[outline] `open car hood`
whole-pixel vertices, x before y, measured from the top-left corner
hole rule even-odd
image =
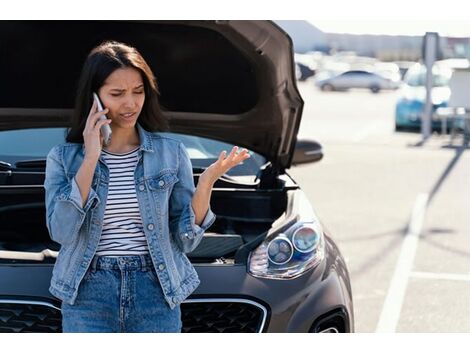
[[[6,129],[45,126],[67,126],[72,112],[77,81],[87,53],[102,41],[110,39],[122,41],[136,47],[147,61],[155,74],[161,95],[160,100],[163,108],[170,119],[170,131],[212,138],[245,147],[265,156],[279,172],[290,166],[303,107],[303,102],[296,86],[292,42],[289,36],[272,21],[0,21],[0,129]]]

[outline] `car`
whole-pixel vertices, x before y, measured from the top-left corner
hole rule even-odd
[[[397,61],[394,63],[398,66],[401,79],[405,79],[404,78],[407,72],[412,66],[416,65],[417,62],[413,61]]]
[[[389,78],[374,72],[361,70],[349,70],[339,74],[317,79],[314,84],[323,91],[334,91],[347,90],[353,88],[363,88],[370,89],[372,93],[377,93],[382,90],[389,89],[397,89],[400,84],[399,78],[393,77]]]
[[[315,75],[315,70],[300,62],[295,62],[296,68],[296,79],[300,81],[304,81],[311,77]]]
[[[418,63],[409,68],[404,78],[404,83],[399,91],[395,107],[395,131],[419,131],[421,127],[421,120],[425,105],[426,95],[426,68],[422,63]],[[433,67],[433,85],[431,93],[433,115],[431,125],[432,129],[437,131],[441,130],[442,119],[435,113],[438,108],[443,108],[447,107],[451,91],[449,87],[449,82],[452,75],[452,69],[444,65],[435,64]],[[449,127],[451,127],[452,121],[449,121]]]
[[[53,146],[64,142],[74,104],[74,91],[80,70],[88,52],[104,40],[114,39],[135,46],[143,55],[156,75],[162,107],[170,122],[169,132],[155,132],[183,142],[191,158],[195,185],[204,169],[216,160],[221,150],[237,145],[249,149],[251,157],[218,179],[212,191],[211,208],[217,217],[196,249],[187,255],[197,272],[202,284],[181,305],[184,332],[354,332],[354,316],[350,276],[343,256],[329,231],[316,214],[306,195],[287,171],[291,166],[319,161],[323,156],[321,144],[312,140],[296,140],[304,103],[296,85],[294,74],[293,45],[287,34],[271,21],[0,21],[1,68],[0,127],[0,332],[61,332],[61,302],[49,292],[52,270],[60,248],[51,238],[46,227],[44,192],[44,174],[47,154]]]

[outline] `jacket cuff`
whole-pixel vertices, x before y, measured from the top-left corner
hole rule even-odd
[[[190,207],[191,217],[191,222],[196,233],[196,235],[198,235],[206,231],[214,222],[216,217],[214,213],[212,211],[209,206],[208,210],[200,226],[195,223],[195,215],[191,205]]]
[[[201,224],[202,225],[198,225],[194,222],[196,217],[192,207],[191,203],[188,204],[188,209],[190,217],[189,222],[187,229],[187,234],[186,232],[185,237],[192,239],[201,235],[213,224],[216,218],[215,214],[211,211],[210,204],[206,214]]]
[[[83,208],[82,207],[82,203],[83,205],[81,194],[77,183],[74,176],[71,182],[71,186],[70,193],[61,197],[62,200],[67,200],[71,202],[80,212],[85,213],[93,206],[96,206],[100,202],[99,198],[97,194],[91,186],[90,189],[87,200]]]

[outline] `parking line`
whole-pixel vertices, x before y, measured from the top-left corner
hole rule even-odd
[[[426,210],[429,198],[429,194],[424,193],[418,195],[415,201],[410,220],[408,230],[403,241],[400,254],[398,258],[397,263],[378,323],[376,332],[395,332],[400,316],[405,294],[415,255],[418,242],[422,229]]]
[[[411,274],[410,272],[410,277],[424,279],[446,280],[459,281],[466,281],[470,282],[470,275],[460,274],[444,273],[440,273],[418,272],[412,272]]]

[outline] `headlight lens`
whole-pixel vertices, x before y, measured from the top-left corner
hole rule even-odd
[[[317,265],[324,257],[324,239],[322,227],[318,222],[301,222],[295,224],[284,232],[274,233],[267,238],[250,254],[249,263],[249,271],[253,276],[276,279],[289,279],[297,277],[307,270]]]
[[[269,243],[267,247],[268,255],[268,260],[275,265],[282,265],[288,263],[291,259],[293,255],[294,251],[293,246],[290,240],[282,233],[279,237],[275,238]]]
[[[318,245],[320,238],[319,234],[311,227],[307,226],[303,226],[295,230],[292,236],[292,240],[294,248],[300,253],[309,253],[315,249]]]

